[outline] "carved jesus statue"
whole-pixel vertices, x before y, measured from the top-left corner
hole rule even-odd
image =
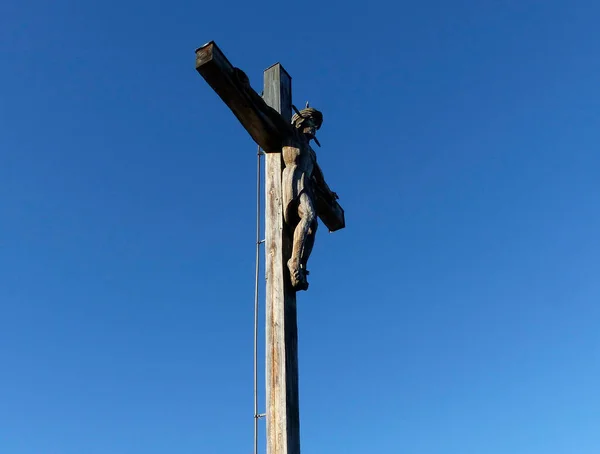
[[[322,113],[307,104],[306,108],[295,114],[292,118],[294,129],[293,135],[287,138],[282,149],[283,159],[285,163],[282,179],[284,218],[286,224],[293,232],[293,243],[292,254],[287,264],[290,274],[292,287],[297,290],[307,290],[308,286],[307,278],[308,272],[306,266],[313,247],[318,224],[316,206],[316,196],[337,198],[336,194],[330,190],[325,181],[321,170],[316,161],[316,155],[309,144],[313,138],[317,144],[316,131],[321,127],[323,119]]]
[[[308,105],[300,112],[291,105],[291,78],[279,64],[269,68],[269,80],[265,79],[265,90],[272,107],[251,87],[247,75],[240,69],[233,66],[213,41],[196,50],[196,69],[227,105],[258,145],[268,154],[281,153],[285,164],[280,180],[269,180],[272,190],[282,193],[282,200],[278,199],[273,192],[267,194],[270,208],[283,209],[284,238],[280,237],[276,250],[269,251],[282,257],[289,271],[291,287],[295,290],[304,290],[308,289],[307,274],[307,262],[313,248],[318,217],[331,233],[345,227],[345,212],[338,202],[337,194],[330,190],[316,161],[316,156],[310,145],[312,139],[319,146],[315,133],[322,126],[323,114]],[[281,219],[276,219],[274,212],[267,210],[271,227],[280,225]],[[287,256],[288,236],[291,240],[292,246],[291,257]],[[272,230],[270,240],[281,234]],[[290,123],[289,118],[292,109],[296,111]],[[278,160],[276,167],[278,172],[282,169]],[[273,268],[270,272],[279,272]]]

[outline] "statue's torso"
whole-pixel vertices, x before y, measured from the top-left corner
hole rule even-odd
[[[289,210],[294,210],[293,207],[301,193],[307,193],[312,199],[311,182],[312,174],[316,160],[316,155],[309,145],[307,141],[302,138],[295,138],[296,140],[291,141],[282,148],[282,154],[286,166],[283,172],[282,179],[284,206],[286,221],[289,219]]]
[[[286,167],[295,166],[299,170],[311,176],[316,158],[316,156],[314,152],[306,141],[298,141],[283,147],[282,151],[283,157]]]

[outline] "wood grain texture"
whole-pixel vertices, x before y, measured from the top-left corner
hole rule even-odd
[[[286,264],[291,254],[292,240],[284,226],[282,187],[282,174],[284,166],[281,154],[266,154],[266,217],[265,221],[266,237],[265,241],[267,286],[266,293],[266,385],[267,407],[267,454],[300,454],[297,331],[296,294],[292,288]],[[265,71],[264,78],[264,98],[267,104],[279,112],[285,120],[291,119],[291,78],[280,65],[276,64]]]
[[[214,42],[210,42],[196,50],[196,70],[206,81],[225,103],[259,146],[266,152],[281,152],[283,139],[291,133],[291,125],[274,109],[268,106],[250,85],[248,77],[242,70],[233,66]]]
[[[238,68],[234,67],[215,43],[212,41],[196,50],[196,70],[207,82],[225,103],[259,146],[267,153],[280,153],[286,140],[293,135],[293,128],[291,124],[291,101],[280,114],[278,109],[273,107],[280,101],[280,94],[277,95],[273,104],[266,102],[267,98],[261,98],[251,86],[245,73]],[[345,226],[344,211],[337,201],[328,192],[316,193],[317,213],[323,222],[331,232],[341,229]],[[265,91],[275,95],[280,89],[276,87],[275,78],[271,78],[266,82]],[[276,74],[281,65],[275,65],[266,70],[265,74],[270,73]],[[291,99],[291,93],[286,92],[281,99]],[[285,77],[290,77],[285,72]]]

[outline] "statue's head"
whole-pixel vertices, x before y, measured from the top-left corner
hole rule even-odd
[[[292,116],[292,124],[303,133],[308,136],[308,139],[315,138],[317,130],[321,127],[323,120],[323,116],[321,112],[316,109],[309,107],[308,102],[306,107]]]

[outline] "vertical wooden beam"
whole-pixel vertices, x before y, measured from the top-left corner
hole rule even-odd
[[[284,227],[282,199],[282,173],[284,165],[281,153],[269,153],[265,155],[266,165],[265,175],[266,209],[265,226],[266,284],[266,380],[267,454],[300,454],[297,335],[296,293],[291,287],[287,262],[291,254],[292,239]],[[266,70],[264,74],[264,99],[267,104],[279,112],[286,121],[291,121],[291,78],[279,63]]]

